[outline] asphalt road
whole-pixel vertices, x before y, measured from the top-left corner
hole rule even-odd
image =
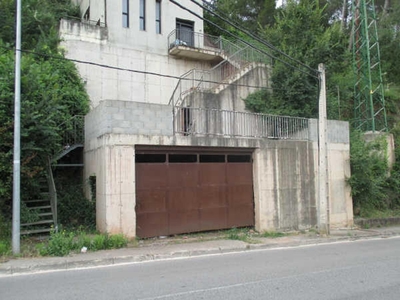
[[[12,300],[17,299],[41,300],[52,299],[97,299],[225,299],[305,299],[309,300],[318,299],[400,299],[400,238],[372,240],[293,248],[255,251],[181,259],[167,260],[108,267],[12,276],[0,278],[0,299]]]

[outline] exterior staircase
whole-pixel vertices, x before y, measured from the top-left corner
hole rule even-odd
[[[29,234],[48,233],[53,230],[58,231],[57,210],[57,196],[55,188],[53,176],[50,163],[50,159],[48,159],[44,176],[39,181],[39,191],[36,197],[28,200],[24,200],[23,202],[27,209],[29,210],[30,220],[25,223],[21,223],[21,234]]]
[[[212,68],[208,70],[193,69],[182,75],[170,99],[169,104],[175,107],[183,107],[185,98],[192,93],[196,91],[205,91],[217,94],[226,88],[230,84],[239,79],[252,70],[257,67],[266,67],[270,59],[267,55],[241,42],[233,43],[220,37],[219,45],[221,47],[219,55],[223,60]]]
[[[63,147],[60,151],[47,159],[45,169],[40,180],[37,193],[28,199],[23,201],[24,209],[28,210],[29,220],[21,224],[21,234],[36,234],[47,233],[58,230],[57,190],[56,190],[53,172],[56,167],[81,167],[84,163],[71,161],[65,159],[72,153],[83,149],[84,137],[84,116],[74,116],[71,119],[60,125],[60,129],[63,133],[62,141]]]

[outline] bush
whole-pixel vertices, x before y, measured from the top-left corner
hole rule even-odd
[[[10,254],[11,251],[9,243],[4,241],[0,241],[0,256],[6,255]]]
[[[47,246],[43,246],[39,248],[39,253],[44,256],[46,255],[55,256],[64,256],[69,254],[74,248],[73,240],[74,236],[75,235],[71,232],[67,232],[64,230],[59,231],[61,232],[55,233],[57,232],[52,232],[48,243]]]
[[[114,235],[98,234],[91,236],[83,232],[67,232],[66,230],[62,230],[58,233],[52,232],[48,244],[39,244],[37,248],[41,256],[63,256],[67,255],[71,252],[80,252],[83,247],[85,247],[91,251],[96,251],[100,250],[121,248],[127,245],[127,239],[121,234]]]
[[[365,142],[363,138],[362,133],[358,131],[353,131],[351,135],[350,161],[351,167],[351,175],[348,179],[352,192],[354,211],[355,215],[363,216],[370,210],[381,210],[387,208],[387,193],[386,193],[388,174],[388,168],[386,156],[386,141],[383,139],[378,139],[372,142]]]

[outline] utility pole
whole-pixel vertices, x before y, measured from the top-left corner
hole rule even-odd
[[[15,62],[15,93],[14,116],[14,146],[13,169],[13,208],[12,231],[12,246],[13,254],[20,254],[20,159],[21,155],[20,138],[20,127],[21,105],[20,97],[21,87],[21,0],[17,0],[16,27],[16,39]]]
[[[320,84],[318,130],[318,147],[319,149],[318,154],[319,158],[318,173],[318,192],[319,190],[318,199],[317,211],[318,215],[318,229],[321,234],[329,234],[330,229],[329,226],[329,212],[328,189],[328,174],[327,151],[327,122],[326,99],[325,65],[320,63],[318,67]]]

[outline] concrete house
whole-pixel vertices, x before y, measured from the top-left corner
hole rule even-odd
[[[244,44],[205,34],[202,19],[166,0],[72,0],[81,7],[83,20],[61,20],[60,33],[67,57],[84,63],[76,63],[91,100],[91,111],[85,118],[84,179],[96,179],[96,191],[91,191],[87,186],[87,194],[95,192],[97,227],[101,232],[122,233],[130,237],[149,237],[254,225],[258,231],[275,230],[305,229],[317,226],[318,168],[318,129],[316,120],[247,113],[242,99],[254,91],[269,85],[269,58],[262,53]],[[349,173],[349,127],[347,122],[328,121],[328,151],[329,221],[331,227],[351,226],[353,221],[352,200],[345,180]],[[202,10],[190,1],[180,0],[180,3],[201,17]]]

